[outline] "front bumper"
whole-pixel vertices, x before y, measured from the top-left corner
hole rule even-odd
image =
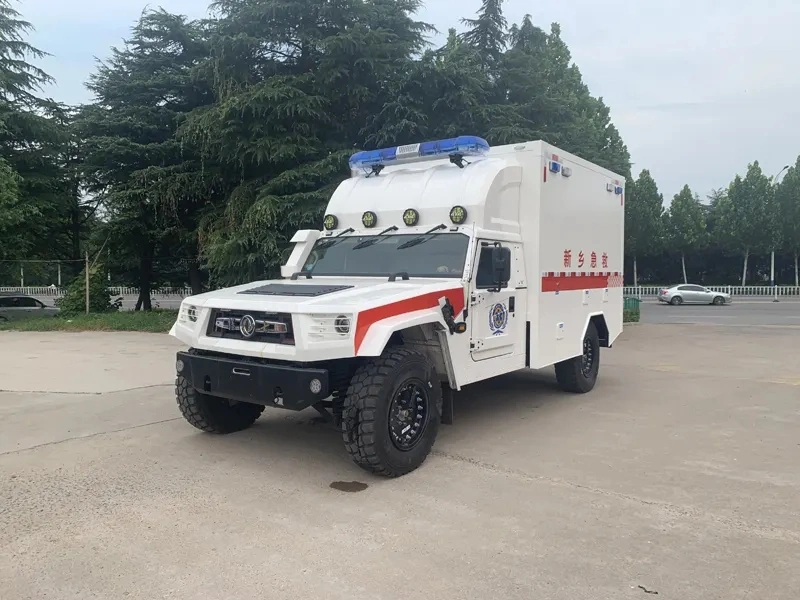
[[[176,369],[197,391],[225,399],[284,408],[297,411],[302,410],[330,396],[328,370],[311,368],[285,366],[231,358],[182,352],[177,352]]]

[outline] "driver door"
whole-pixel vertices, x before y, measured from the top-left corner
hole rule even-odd
[[[470,296],[470,340],[471,356],[474,361],[480,361],[512,354],[519,337],[524,329],[517,326],[517,305],[516,290],[510,285],[498,290],[494,281],[493,250],[496,245],[505,245],[493,241],[480,240],[473,264],[476,265],[471,283]]]

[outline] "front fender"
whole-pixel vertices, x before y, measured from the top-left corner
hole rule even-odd
[[[380,356],[388,343],[393,333],[417,326],[436,323],[447,329],[440,309],[427,309],[384,319],[371,325],[356,351],[356,356],[363,357]]]

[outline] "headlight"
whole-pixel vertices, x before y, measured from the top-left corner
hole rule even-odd
[[[351,321],[349,317],[344,315],[341,315],[335,318],[334,327],[337,333],[344,335],[349,334],[351,326]]]
[[[182,303],[179,314],[179,320],[182,322],[190,322],[194,323],[197,321],[198,311],[197,307],[186,303]]]
[[[348,337],[351,333],[352,329],[352,315],[332,314],[313,314],[309,315],[311,322],[308,332],[308,336],[311,340],[318,341],[323,341],[341,339]]]

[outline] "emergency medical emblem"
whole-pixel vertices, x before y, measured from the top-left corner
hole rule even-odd
[[[495,335],[501,335],[506,327],[508,322],[508,311],[505,305],[501,303],[497,303],[490,309],[489,318],[489,326],[494,336]]]

